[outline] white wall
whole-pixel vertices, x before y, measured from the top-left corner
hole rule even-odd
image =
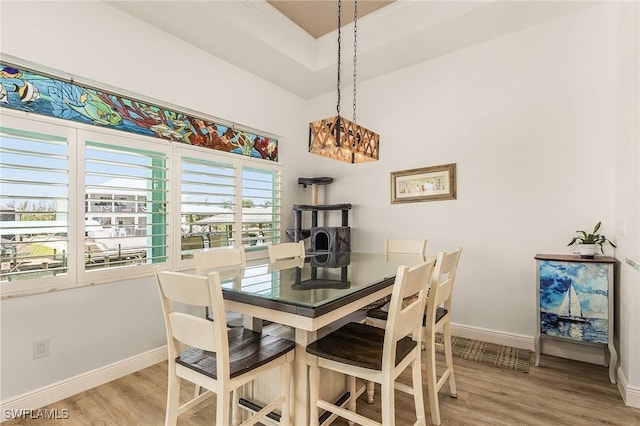
[[[638,176],[637,3],[596,5],[571,15],[483,43],[358,85],[359,123],[381,134],[380,161],[370,164],[350,165],[311,155],[308,167],[298,167],[298,174],[307,175],[309,169],[322,170],[321,174],[335,177],[335,182],[326,190],[328,203],[352,202],[352,249],[374,251],[386,236],[428,238],[428,253],[464,245],[456,287],[453,321],[459,325],[532,338],[536,327],[535,253],[571,253],[566,245],[577,229],[590,229],[601,219],[604,234],[621,243],[620,252],[627,256],[638,254]],[[457,162],[458,200],[397,205],[390,205],[390,171]],[[623,373],[631,383],[639,384],[638,366],[640,345],[638,281],[637,273],[625,270],[618,284],[622,297],[617,327],[621,350]],[[333,115],[335,95],[331,94],[311,100],[309,121]],[[620,219],[625,218],[629,236],[623,238],[615,232]],[[305,147],[295,147],[303,157]],[[350,105],[349,94],[342,104]],[[627,18],[622,31],[620,19]]]
[[[311,168],[323,169],[337,180],[328,189],[328,202],[351,202],[355,205],[353,213],[353,249],[374,251],[388,234],[400,237],[427,237],[429,253],[464,245],[457,283],[455,322],[532,336],[535,329],[535,265],[533,257],[537,253],[570,253],[566,245],[576,229],[591,228],[599,220],[603,220],[603,231],[613,237],[613,202],[616,87],[615,26],[596,9],[592,9],[463,50],[360,84],[358,97],[360,124],[381,133],[380,161],[359,165],[344,164],[311,155]],[[390,205],[390,171],[457,162],[457,200]],[[332,95],[313,100],[310,119],[331,115]],[[597,194],[603,201],[583,206]],[[602,165],[588,172],[584,171],[588,164]]]
[[[640,272],[625,262],[627,258],[638,260],[640,252],[640,147],[639,141],[640,129],[640,3],[635,2],[626,4],[618,10],[618,21],[617,36],[618,44],[617,57],[617,122],[615,170],[615,211],[617,248],[616,256],[619,260],[617,298],[618,305],[617,320],[622,375],[621,386],[625,381],[639,385],[640,379]],[[627,404],[640,406],[640,389],[633,395],[627,393]]]
[[[289,122],[305,122],[304,102],[299,98],[223,61],[208,55],[101,2],[2,2],[1,29],[2,53],[150,98],[160,99],[173,104],[282,136],[280,150],[287,151],[290,141],[305,141],[306,129],[296,134],[290,130]],[[166,344],[160,304],[154,282],[150,279],[137,282],[122,282],[0,301],[1,319],[1,366],[0,401],[110,364]],[[33,341],[50,338],[50,357],[32,360]],[[286,198],[287,190],[283,202],[288,205],[295,201]]]

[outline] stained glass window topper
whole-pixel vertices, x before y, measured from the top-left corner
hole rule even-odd
[[[128,97],[57,78],[42,73],[6,63],[0,61],[0,107],[23,111],[149,136],[180,143],[184,143],[271,161],[278,161],[278,140],[237,128]]]

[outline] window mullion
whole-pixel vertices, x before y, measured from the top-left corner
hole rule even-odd
[[[72,282],[84,281],[84,271],[83,267],[84,263],[84,203],[80,201],[84,199],[85,186],[84,173],[84,145],[81,141],[81,131],[73,128],[69,154],[70,152],[69,169],[70,182],[69,191],[70,196],[69,203],[69,226],[68,237],[70,246],[69,267],[69,272],[72,278]]]
[[[235,171],[235,179],[237,183],[234,195],[234,234],[235,237],[234,242],[234,247],[238,248],[244,246],[243,239],[242,213],[243,205],[243,194],[242,175],[243,171],[242,164],[237,164]]]

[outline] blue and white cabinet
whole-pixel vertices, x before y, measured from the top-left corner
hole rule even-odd
[[[575,255],[551,255],[539,254],[534,257],[537,261],[537,311],[538,325],[534,342],[536,354],[536,366],[539,366],[543,339],[558,339],[586,345],[602,347],[606,352],[606,362],[609,366],[609,378],[612,383],[616,382],[615,370],[617,363],[617,353],[613,344],[614,328],[614,289],[613,268],[616,260],[611,257],[582,258]]]

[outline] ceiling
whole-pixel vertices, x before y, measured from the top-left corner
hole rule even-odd
[[[336,90],[337,35],[335,31],[337,11],[335,1],[275,0],[181,0],[116,1],[103,0],[115,8],[297,95],[306,99]],[[357,67],[358,83],[495,38],[539,24],[596,4],[592,1],[526,1],[476,1],[426,0],[370,1],[360,0],[357,32],[358,58]],[[352,56],[353,27],[352,23],[342,26],[342,76],[352,76],[352,61],[345,59]],[[343,16],[352,15],[346,11],[349,2],[345,1]],[[353,82],[343,77],[344,86],[349,86]]]
[[[318,38],[337,29],[337,16],[338,12],[337,1],[319,0],[293,1],[289,0],[266,0],[270,4],[313,37]],[[357,8],[358,18],[361,18],[393,2],[393,0],[360,0],[357,4]],[[341,23],[343,26],[353,21],[354,16],[355,2],[352,0],[343,0],[341,3]]]

